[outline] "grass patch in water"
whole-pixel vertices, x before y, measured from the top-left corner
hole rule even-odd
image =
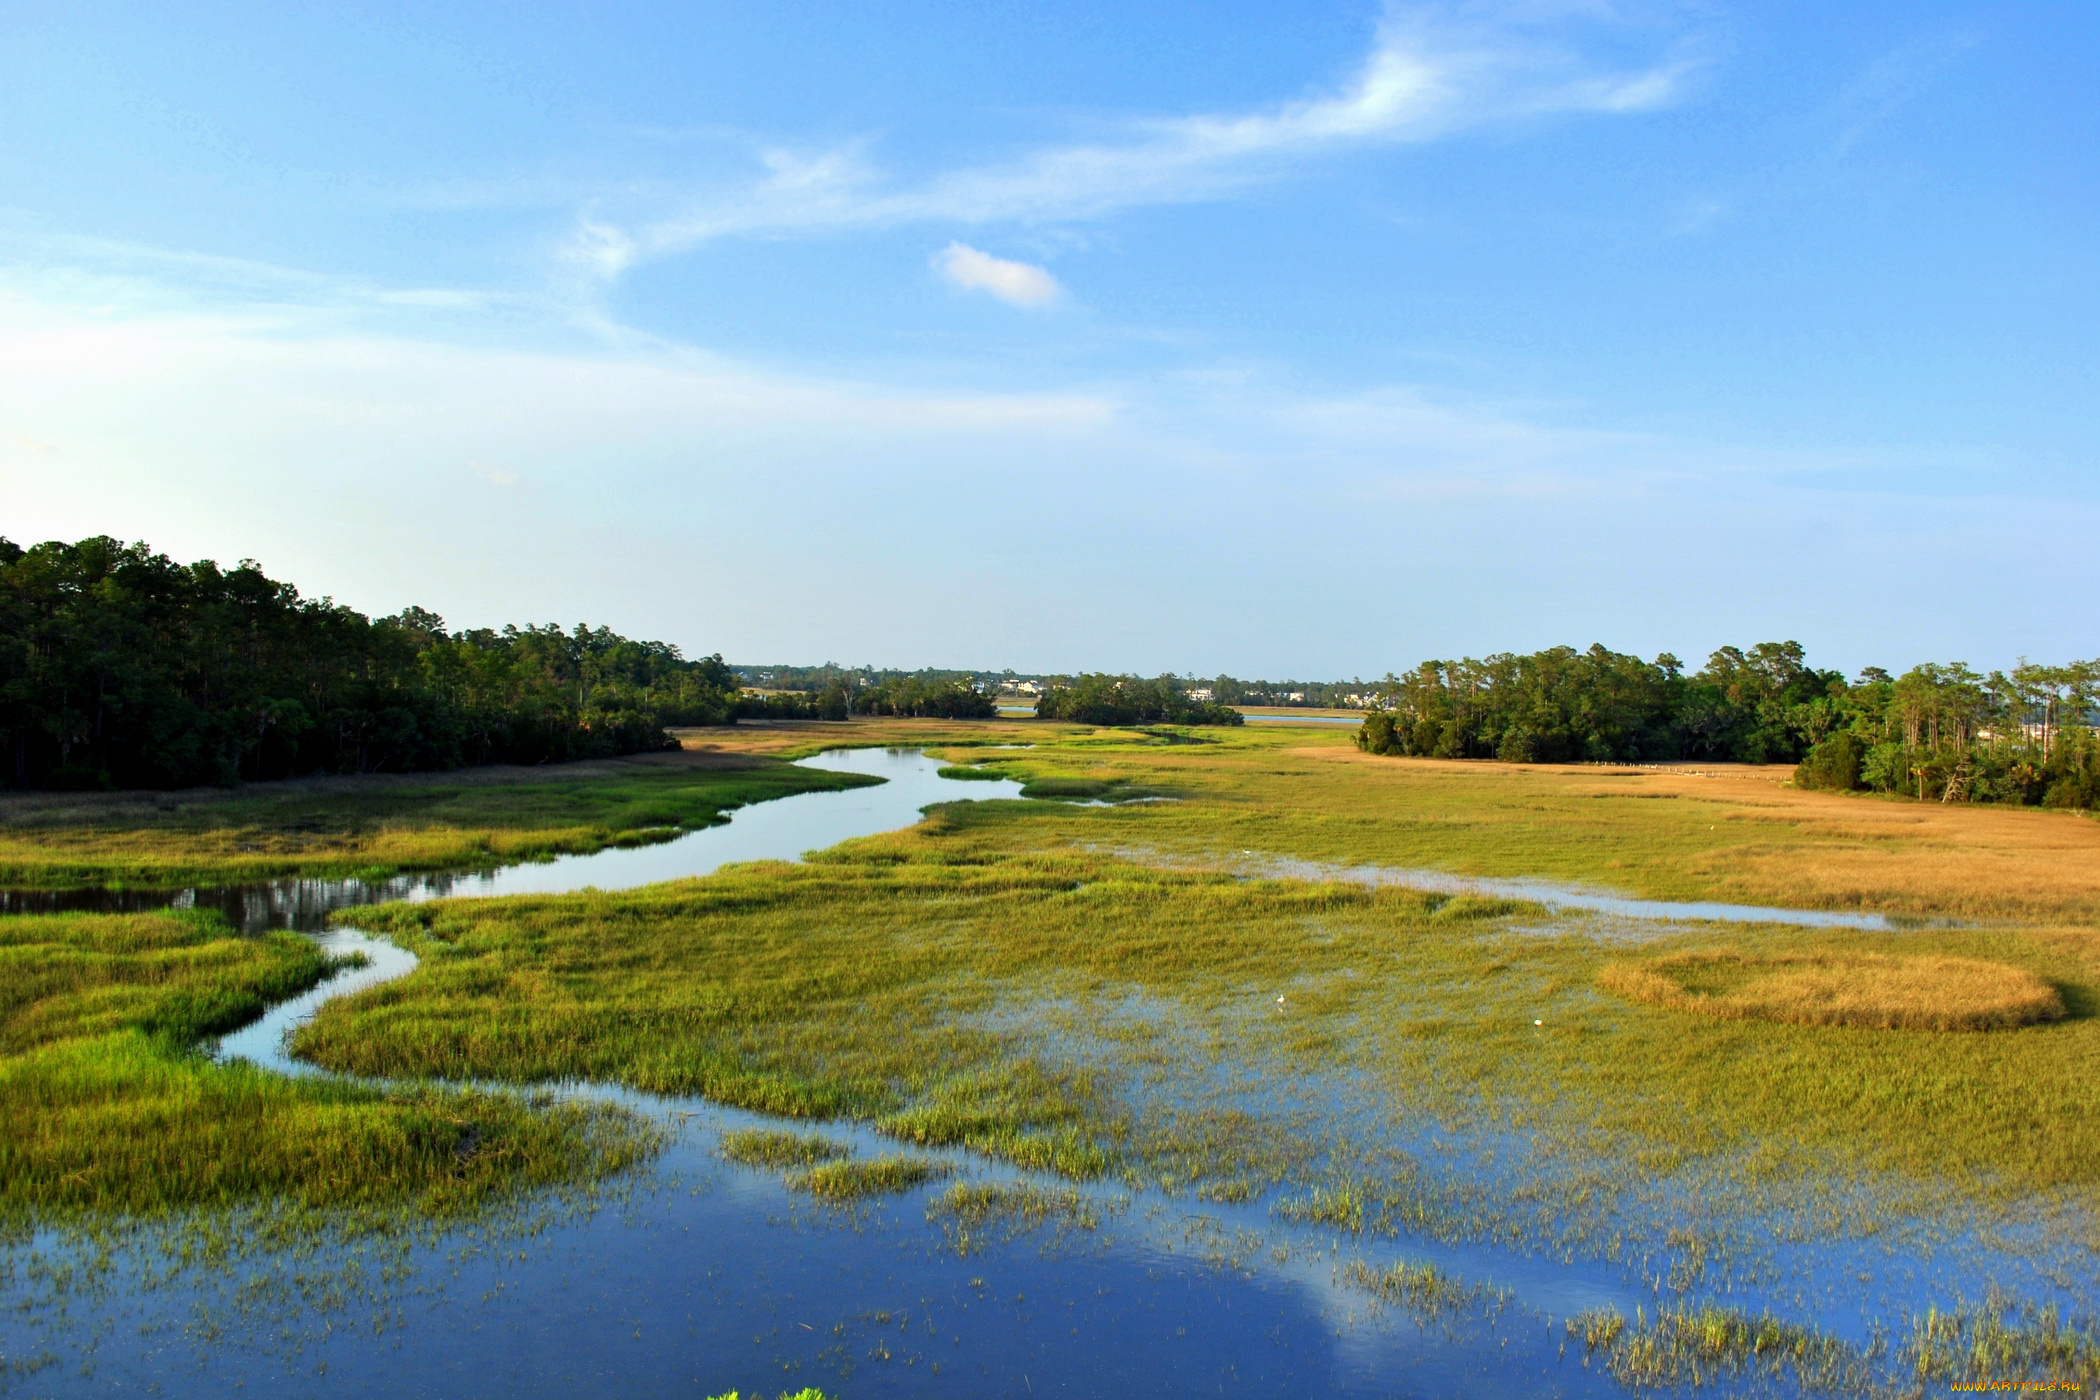
[[[952,764],[940,767],[937,771],[938,777],[968,781],[1011,781],[1011,776],[990,765]]]
[[[1996,1299],[1981,1307],[1929,1312],[1914,1322],[1903,1356],[1918,1382],[1967,1387],[2010,1381],[2066,1381],[2086,1390],[2100,1384],[2100,1331],[2091,1323],[2068,1323],[2052,1308],[2021,1307]]]
[[[959,1182],[928,1201],[927,1220],[939,1225],[949,1246],[963,1257],[980,1252],[995,1239],[1004,1244],[1050,1226],[1061,1240],[1070,1231],[1097,1231],[1103,1216],[1103,1205],[1071,1188],[1048,1188],[1027,1183]]]
[[[743,1165],[776,1169],[803,1167],[849,1155],[851,1149],[818,1135],[766,1129],[744,1129],[722,1134],[719,1151],[724,1158]]]
[[[1919,1393],[1924,1386],[1958,1389],[2087,1389],[2100,1382],[2100,1333],[2091,1325],[2066,1322],[2055,1310],[2017,1306],[1998,1298],[1976,1308],[1927,1311],[1893,1347],[1884,1337],[1860,1348],[1810,1327],[1714,1305],[1660,1310],[1652,1318],[1639,1309],[1631,1321],[1614,1308],[1585,1312],[1564,1323],[1569,1340],[1582,1342],[1585,1357],[1600,1356],[1614,1377],[1636,1389],[1744,1383],[1753,1378],[1782,1381],[1809,1393]]]
[[[1641,1310],[1631,1322],[1614,1309],[1588,1312],[1567,1320],[1565,1330],[1570,1339],[1583,1341],[1586,1358],[1600,1355],[1613,1377],[1638,1390],[1728,1383],[1731,1387],[1753,1378],[1787,1381],[1807,1392],[1867,1392],[1875,1388],[1867,1357],[1851,1346],[1814,1329],[1786,1323],[1768,1314],[1753,1316],[1739,1310],[1710,1306],[1661,1310],[1651,1319]]]
[[[1679,953],[1653,959],[1607,963],[1598,973],[1598,985],[1627,998],[1707,1015],[1832,1026],[1939,1031],[2003,1030],[2063,1018],[2067,1011],[2058,989],[2026,969],[1972,958],[1855,952],[1760,955],[1727,950]]]
[[[923,1158],[886,1156],[867,1160],[844,1160],[823,1163],[787,1178],[789,1186],[827,1200],[846,1201],[907,1192],[931,1180],[951,1174],[952,1170],[947,1164]]]
[[[253,1019],[266,1005],[317,983],[333,965],[311,942],[288,934],[241,938],[216,915],[192,912],[131,915],[61,915],[0,917],[0,1209],[0,1220],[64,1221],[109,1214],[138,1215],[277,1199],[312,1208],[406,1202],[435,1215],[469,1210],[495,1191],[609,1175],[654,1150],[654,1131],[624,1112],[583,1106],[529,1103],[507,1094],[415,1088],[384,1090],[322,1078],[286,1078],[241,1062],[220,1063],[196,1052],[197,1041]]]
[[[1419,1318],[1435,1318],[1450,1310],[1508,1301],[1508,1293],[1464,1283],[1432,1265],[1398,1262],[1380,1270],[1358,1259],[1341,1273],[1346,1282],[1388,1303],[1400,1306]]]

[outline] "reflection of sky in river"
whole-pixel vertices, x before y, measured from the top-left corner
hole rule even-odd
[[[1249,1259],[1240,1222],[1208,1206],[1140,1202],[1096,1231],[995,1242],[966,1258],[943,1246],[918,1193],[849,1212],[819,1207],[764,1174],[726,1166],[714,1157],[715,1127],[756,1120],[707,1109],[631,1197],[519,1241],[419,1249],[410,1279],[330,1315],[280,1312],[267,1281],[278,1270],[322,1274],[354,1250],[259,1266],[206,1287],[123,1288],[72,1304],[73,1335],[99,1333],[83,1375],[76,1355],[36,1377],[23,1393],[85,1395],[149,1388],[169,1397],[216,1397],[237,1388],[272,1396],[617,1397],[764,1395],[815,1384],[838,1400],[940,1397],[1310,1395],[1349,1397],[1470,1394],[1482,1379],[1524,1394],[1617,1395],[1608,1377],[1560,1355],[1559,1327],[1513,1306],[1493,1322],[1459,1313],[1423,1326],[1340,1283],[1325,1240],[1309,1241],[1281,1263],[1265,1253]],[[20,1316],[0,1317],[0,1349],[14,1357],[36,1336]]]
[[[938,777],[939,764],[915,750],[873,749],[832,750],[802,761],[799,766],[882,777],[883,784],[832,792],[807,793],[735,809],[727,825],[698,830],[662,844],[557,858],[552,862],[521,865],[453,882],[451,895],[506,895],[568,892],[589,886],[616,889],[708,874],[728,863],[757,860],[791,860],[846,840],[913,825],[924,806],[939,802],[1017,797],[1022,784],[1009,780],[960,780]]]

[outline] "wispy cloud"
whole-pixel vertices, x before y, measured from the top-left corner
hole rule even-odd
[[[933,222],[970,223],[1083,221],[1130,207],[1219,198],[1287,175],[1311,161],[1351,149],[1431,141],[1470,129],[1559,115],[1634,113],[1665,106],[1676,98],[1697,61],[1683,51],[1625,70],[1594,63],[1576,46],[1534,25],[1456,23],[1424,10],[1389,14],[1357,71],[1334,90],[1245,112],[1207,113],[1129,122],[1108,139],[1049,146],[1007,162],[949,170],[910,184],[893,180],[871,161],[865,142],[811,153],[772,148],[761,152],[762,175],[745,186],[712,192],[670,215],[618,220],[595,208],[580,218],[566,252],[576,264],[610,279],[641,259],[669,254],[715,238]]]
[[[1003,259],[956,241],[951,243],[933,258],[933,265],[950,284],[960,289],[984,292],[1015,306],[1033,310],[1051,305],[1062,297],[1062,287],[1046,269],[1035,265]]]
[[[1974,33],[1937,34],[1916,39],[1874,61],[1840,93],[1832,108],[1841,128],[1831,154],[1841,155],[1925,91],[1941,73],[1981,41]]]

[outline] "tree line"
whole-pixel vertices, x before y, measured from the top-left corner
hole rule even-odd
[[[664,725],[733,723],[741,704],[738,678],[717,656],[688,661],[671,644],[627,639],[603,627],[550,625],[449,631],[438,615],[416,607],[377,620],[269,577],[254,562],[179,564],[145,546],[98,537],[26,548],[0,538],[0,782],[26,787],[174,787],[333,772],[426,770],[496,762],[537,763],[624,754],[671,746]]]
[[[1244,721],[1240,712],[1217,702],[1191,699],[1184,682],[1169,674],[1149,680],[1130,675],[1091,673],[1051,680],[1034,708],[1037,717],[1105,726],[1161,724],[1176,725],[1241,725]]]
[[[1854,679],[1809,666],[1798,642],[1718,649],[1696,673],[1667,652],[1651,662],[1596,646],[1423,663],[1404,676],[1387,675],[1357,736],[1358,747],[1373,753],[1529,762],[1698,760],[1796,764],[1799,786],[1891,792],[1946,801],[1985,801],[2100,808],[2100,661],[2048,667],[2028,664],[1984,676],[1961,664],[1925,664],[1897,676],[1870,666]]]
[[[869,684],[864,677],[838,677],[817,689],[805,692],[776,692],[744,695],[740,713],[752,717],[841,721],[856,715],[974,719],[993,719],[999,711],[991,694],[964,679],[946,679],[924,674],[895,674],[885,681]]]

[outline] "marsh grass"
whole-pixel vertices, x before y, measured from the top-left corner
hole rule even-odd
[[[477,770],[399,778],[261,785],[229,795],[170,794],[150,805],[130,795],[65,804],[0,802],[0,886],[35,888],[120,884],[153,888],[226,884],[286,877],[381,879],[404,871],[466,870],[666,840],[685,829],[717,824],[735,807],[803,792],[841,789],[876,782],[868,776],[794,767],[773,759],[667,754],[538,770]]]
[[[1049,1188],[1028,1183],[958,1182],[928,1201],[927,1220],[939,1225],[950,1248],[966,1258],[995,1242],[1005,1244],[1050,1227],[1060,1242],[1072,1231],[1097,1231],[1106,1211],[1114,1209],[1071,1188]]]
[[[1408,891],[1158,868],[1083,849],[1129,813],[1021,802],[943,806],[912,831],[849,843],[801,865],[751,864],[697,880],[626,892],[382,906],[355,919],[424,957],[409,978],[326,1006],[295,1043],[318,1063],[369,1076],[611,1081],[808,1119],[854,1117],[910,1144],[964,1146],[1079,1177],[1120,1172],[1186,1184],[1277,1181],[1260,1129],[1193,1155],[1134,1112],[1116,1068],[1084,1074],[1018,1029],[994,1030],[997,1008],[1068,1005],[1083,1035],[1089,1008],[1157,998],[1218,1036],[1229,1057],[1281,1075],[1347,1073],[1387,1111],[1525,1132],[1593,1195],[1695,1164],[1755,1181],[1906,1178],[1999,1199],[2100,1181],[2100,1124],[2085,1106],[2100,1060],[2095,936],[2074,931],[1925,928],[1903,935],[1910,955],[2002,963],[2061,990],[2069,1017],[1990,1037],[1864,1037],[1835,1028],[1683,1014],[1599,994],[1596,978],[1615,951],[1585,938],[1512,933],[1500,906]],[[1887,934],[1773,928],[1733,933],[1727,947],[1775,957],[1842,959],[1884,952]],[[1693,929],[1656,944],[1657,955],[1715,951],[1712,933]],[[1446,1209],[1421,1183],[1401,1181],[1396,1212]]]
[[[195,1051],[198,1040],[248,1022],[268,1004],[317,983],[334,966],[312,943],[289,934],[241,938],[216,914],[188,913],[22,916],[0,919],[0,1210],[0,1220],[72,1220],[101,1215],[150,1215],[197,1207],[220,1208],[268,1198],[311,1208],[409,1201],[433,1215],[457,1215],[508,1189],[604,1176],[649,1155],[653,1132],[629,1114],[590,1106],[526,1102],[508,1094],[416,1088],[384,1090],[327,1079],[286,1079],[241,1062],[219,1063]]]
[[[2100,936],[2077,922],[2093,887],[2068,836],[2047,871],[1990,907],[2051,911],[2052,929],[1918,927],[1902,934],[1904,954],[2016,968],[2057,990],[2068,1015],[1995,1036],[1863,1036],[1839,1027],[1680,1013],[1600,993],[1599,974],[1624,953],[1578,935],[1513,931],[1520,905],[1192,868],[1221,851],[1603,881],[1657,897],[1771,897],[1785,863],[1888,874],[1915,868],[1882,856],[1939,850],[1969,828],[1931,825],[1921,837],[1850,815],[1843,829],[1793,795],[1666,775],[1630,777],[1354,759],[1318,734],[1223,735],[1206,745],[1044,727],[1026,732],[1042,746],[999,762],[1017,775],[1173,788],[1186,802],[1093,809],[1047,802],[956,804],[908,832],[849,843],[801,865],[755,864],[639,891],[382,907],[354,917],[423,957],[411,977],[326,1006],[296,1048],[332,1067],[380,1077],[611,1081],[817,1121],[851,1117],[908,1144],[962,1146],[1053,1170],[1241,1200],[1284,1186],[1278,1218],[1371,1233],[1404,1230],[1555,1246],[1638,1191],[1697,1192],[1711,1214],[1763,1209],[1780,1189],[1865,1202],[1843,1228],[1879,1228],[1908,1199],[2002,1204],[2052,1192],[2083,1202],[2100,1176],[2100,1138],[2089,1087],[2100,1072]],[[1345,1079],[1371,1119],[1526,1144],[1537,1164],[1468,1194],[1394,1160],[1337,1175],[1332,1140],[1285,1142],[1297,1130],[1276,1110],[1170,1124],[1104,1034],[1091,1070],[1069,1052],[1120,1005],[1171,1006],[1192,1039],[1146,1051],[1171,1060],[1187,1047],[1316,1094]],[[1889,935],[1776,927],[1665,932],[1653,957],[1720,953],[1835,963],[1889,952]],[[1945,877],[1946,857],[1903,896],[1920,913],[1986,907]],[[1052,1004],[1073,1009],[1063,1039],[1029,1031],[1026,1010]],[[1842,905],[1853,898],[1815,876],[1800,902]],[[1105,853],[1146,848],[1189,857],[1178,869]],[[1696,1358],[1697,1327],[1665,1352]],[[1969,871],[2037,869],[2009,858]]]
[[[776,1169],[804,1167],[849,1155],[851,1149],[819,1135],[767,1129],[746,1129],[727,1132],[722,1137],[719,1149],[725,1159],[744,1165]]]
[[[2100,1380],[2100,1336],[2091,1325],[2064,1321],[2057,1312],[1993,1299],[1981,1307],[1929,1312],[1913,1321],[1895,1346],[1881,1335],[1862,1348],[1810,1327],[1714,1305],[1659,1310],[1652,1318],[1639,1309],[1631,1321],[1614,1308],[1580,1313],[1563,1324],[1569,1340],[1581,1342],[1586,1357],[1599,1355],[1616,1378],[1637,1389],[1738,1383],[1753,1376],[1786,1381],[1810,1393],[1917,1393],[1916,1387],[2089,1388]]]
[[[1787,1323],[1769,1314],[1751,1315],[1736,1309],[1709,1305],[1659,1310],[1652,1319],[1639,1309],[1631,1322],[1614,1309],[1580,1314],[1564,1323],[1567,1336],[1584,1344],[1586,1357],[1601,1356],[1613,1377],[1639,1390],[1719,1384],[1737,1385],[1749,1379],[1783,1380],[1808,1392],[1859,1393],[1875,1390],[1876,1377],[1866,1353],[1815,1329]]]
[[[1679,953],[1649,960],[1608,962],[1597,974],[1598,986],[1631,999],[1708,1015],[1790,1022],[1806,1025],[1942,1031],[2004,1030],[2062,1018],[2068,1013],[2058,989],[2026,969],[1973,958],[1895,955],[1870,952],[1772,954],[1713,951]]]
[[[791,1187],[823,1199],[842,1202],[907,1192],[929,1181],[951,1174],[954,1168],[945,1163],[929,1159],[894,1155],[865,1160],[827,1161],[786,1178]]]
[[[1506,1304],[1511,1295],[1505,1291],[1465,1283],[1431,1265],[1397,1262],[1381,1270],[1357,1259],[1341,1272],[1344,1281],[1390,1304],[1401,1306],[1419,1319],[1435,1319],[1455,1310],[1470,1310],[1485,1305],[1496,1309]]]
[[[1969,1384],[2030,1380],[2072,1382],[2087,1390],[2100,1383],[2100,1331],[2090,1322],[2066,1322],[2054,1308],[2039,1309],[1994,1298],[1981,1307],[1941,1311],[1934,1309],[1914,1321],[1903,1356],[1917,1381]]]
[[[971,764],[948,764],[937,769],[937,775],[944,778],[968,781],[996,781],[1011,780],[1010,775],[987,762]]]

